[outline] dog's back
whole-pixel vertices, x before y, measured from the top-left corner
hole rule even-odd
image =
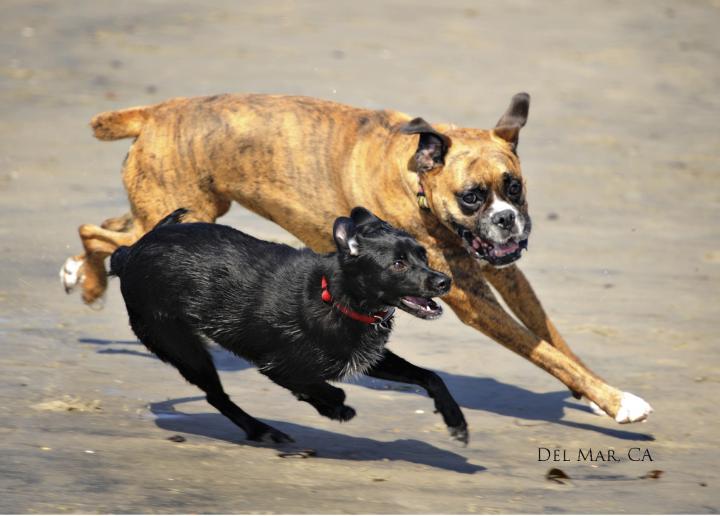
[[[284,245],[263,241],[223,225],[203,223],[175,224],[173,218],[168,217],[130,248],[119,248],[111,257],[111,271],[121,278],[121,290],[131,317],[146,319],[136,323],[141,325],[151,323],[147,319],[178,318],[191,327],[192,331],[216,341],[251,359],[258,353],[252,352],[263,339],[273,316],[267,308],[276,290],[281,290],[284,301],[292,306],[294,299],[301,297],[303,285],[298,285],[297,278],[313,264],[313,254]]]
[[[111,255],[109,275],[118,276],[122,276],[130,251],[130,247],[126,246],[121,246]],[[154,229],[157,229],[163,226],[180,223],[187,214],[188,210],[184,208],[179,208],[168,215],[157,223]]]

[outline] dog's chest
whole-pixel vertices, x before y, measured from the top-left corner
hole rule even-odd
[[[323,350],[323,356],[321,368],[326,379],[331,380],[342,379],[363,374],[383,358],[386,344],[388,340],[390,332],[389,328],[374,326],[359,332],[344,332],[333,339],[331,344],[327,339],[317,348]]]
[[[376,364],[383,358],[387,341],[391,332],[391,320],[381,325],[363,325],[359,327],[354,323],[329,328],[325,325],[300,332],[295,325],[290,332],[285,327],[276,342],[273,351],[253,360],[264,372],[284,376],[314,378],[332,381],[363,374]]]
[[[385,348],[388,338],[387,334],[384,335],[379,332],[371,338],[360,339],[360,344],[352,349],[348,350],[344,364],[337,377],[342,379],[359,375],[366,373],[370,368],[380,361],[383,357]]]

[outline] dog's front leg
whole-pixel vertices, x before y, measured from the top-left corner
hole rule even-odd
[[[502,268],[486,267],[483,271],[483,275],[498,292],[511,310],[522,322],[530,330],[536,335],[554,346],[586,369],[588,373],[600,379],[602,378],[592,371],[571,349],[547,315],[538,298],[524,274],[515,264]],[[579,393],[573,392],[576,398],[580,398]]]
[[[296,398],[300,401],[306,402],[313,406],[320,414],[330,419],[342,422],[350,421],[356,414],[355,409],[344,404],[345,398],[345,392],[341,389],[333,386],[325,382],[299,386],[291,389]]]
[[[425,389],[430,397],[434,400],[436,409],[442,416],[453,438],[467,445],[469,439],[466,420],[459,406],[450,393],[442,379],[434,372],[421,368],[410,363],[386,349],[382,360],[373,366],[366,374],[372,377],[388,380],[418,385]]]
[[[629,393],[623,392],[609,385],[591,373],[580,363],[529,330],[514,319],[502,308],[484,280],[476,263],[470,256],[454,257],[448,263],[453,274],[453,287],[449,294],[443,298],[453,309],[462,321],[489,336],[512,351],[526,358],[554,376],[568,387],[571,391],[579,393],[591,400],[619,423],[627,423],[645,420],[653,409],[645,401]]]
[[[275,383],[291,391],[296,398],[311,405],[322,415],[330,419],[342,422],[348,421],[356,415],[356,411],[351,407],[344,404],[346,397],[345,392],[340,388],[334,386],[318,378],[311,381],[307,379],[300,380],[283,375],[271,370],[264,370],[264,374]]]
[[[593,376],[598,376],[591,371],[583,363],[571,350],[543,309],[542,305],[526,277],[515,264],[503,268],[487,267],[483,270],[482,274],[499,293],[512,311],[533,333],[550,343],[574,360],[585,367]]]

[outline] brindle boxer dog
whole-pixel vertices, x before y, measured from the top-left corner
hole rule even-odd
[[[120,245],[131,245],[167,214],[180,207],[189,208],[193,221],[212,221],[227,212],[233,200],[283,227],[318,252],[332,251],[331,221],[359,204],[413,235],[428,250],[431,267],[453,276],[453,288],[443,299],[462,320],[552,374],[578,397],[586,396],[597,413],[605,412],[622,424],[644,420],[653,409],[643,399],[608,385],[575,356],[548,317],[523,273],[514,264],[526,245],[531,225],[527,209],[527,195],[517,153],[518,136],[528,117],[529,95],[517,94],[493,130],[483,130],[428,123],[399,112],[366,110],[305,97],[257,95],[224,95],[200,98],[177,98],[156,105],[103,113],[91,120],[96,137],[104,141],[135,137],[124,164],[123,179],[131,205],[131,214],[105,221],[101,226],[82,225],[79,230],[85,253],[68,259],[60,275],[68,292],[79,283],[85,303],[98,302],[107,287],[104,259]],[[502,308],[490,288],[492,284],[521,323]]]

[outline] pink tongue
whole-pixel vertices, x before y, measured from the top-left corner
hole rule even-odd
[[[413,296],[405,296],[404,298],[412,303],[423,307],[428,305],[428,300],[424,298]]]
[[[514,242],[515,241],[511,241],[504,244],[496,244],[492,251],[493,255],[501,257],[516,251],[519,247],[518,243]]]

